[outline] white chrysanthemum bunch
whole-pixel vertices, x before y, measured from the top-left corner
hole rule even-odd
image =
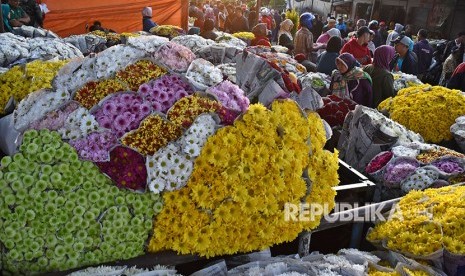
[[[63,139],[68,139],[73,140],[82,138],[86,137],[89,133],[97,131],[99,129],[99,125],[94,116],[85,108],[81,107],[69,114],[63,127],[58,130]]]
[[[161,149],[152,156],[148,156],[146,164],[148,176],[148,185],[151,192],[160,193],[165,190],[171,191],[179,189],[185,186],[192,172],[195,159],[200,155],[201,150],[209,137],[215,133],[217,123],[213,118],[211,114],[203,114],[198,117],[191,126],[177,142],[173,142]]]

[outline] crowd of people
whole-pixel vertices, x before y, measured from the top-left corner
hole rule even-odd
[[[3,24],[5,31],[9,32],[13,31],[13,27],[20,27],[26,25],[37,27],[42,27],[45,14],[46,10],[46,5],[41,4],[41,1],[35,0],[2,0],[1,8],[2,10],[2,18]]]
[[[415,34],[412,26],[393,22],[388,24],[374,20],[368,22],[364,19],[359,19],[355,24],[350,20],[346,20],[341,16],[337,18],[328,15],[325,23],[320,15],[304,12],[300,16],[296,33],[291,33],[294,23],[281,12],[263,7],[257,15],[255,7],[249,8],[239,2],[235,5],[225,5],[220,1],[191,1],[189,15],[195,18],[194,28],[190,30],[191,34],[198,34],[206,38],[214,38],[214,30],[232,33],[249,31],[256,35],[250,46],[260,45],[270,47],[274,44],[287,47],[289,53],[306,67],[308,71],[319,72],[331,75],[331,92],[342,97],[350,97],[358,103],[375,108],[382,100],[395,95],[393,72],[400,72],[415,75],[422,81],[432,65],[434,51],[428,40],[428,30],[421,29]],[[443,68],[439,84],[452,88],[465,90],[465,69],[464,63],[465,32],[460,32],[455,39],[449,43],[437,62],[443,63]]]
[[[337,19],[328,15],[324,23],[320,15],[307,12],[301,14],[298,21],[297,31],[293,33],[294,23],[284,12],[263,7],[258,11],[256,7],[249,8],[241,1],[226,5],[221,1],[208,1],[199,0],[190,2],[189,16],[195,18],[194,26],[189,30],[189,34],[196,34],[208,39],[216,39],[218,30],[229,33],[252,32],[255,38],[250,42],[251,46],[266,46],[279,45],[287,48],[289,53],[310,71],[331,75],[332,80],[330,90],[335,94],[353,99],[358,103],[375,108],[385,98],[395,95],[392,71],[415,75],[422,80],[429,70],[433,60],[433,49],[428,40],[428,30],[419,29],[415,40],[412,26],[393,22],[389,23],[359,19],[355,24],[350,20],[345,20],[341,15]],[[455,40],[450,41],[441,55],[435,58],[443,64],[439,84],[451,88],[465,90],[465,67],[463,63],[465,59],[465,32],[460,32]],[[11,31],[13,27],[25,25],[41,26],[43,19],[40,15],[40,9],[36,0],[6,0],[7,4],[2,4],[3,22],[6,29]],[[142,11],[143,31],[147,32],[157,25],[152,18],[152,9],[146,6]],[[97,20],[89,30],[105,30]]]

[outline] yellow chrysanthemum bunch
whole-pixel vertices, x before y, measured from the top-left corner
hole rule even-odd
[[[15,66],[5,73],[0,75],[0,114],[3,114],[4,110],[3,110],[11,96],[17,101],[21,100],[31,93],[40,89],[52,87],[51,82],[60,68],[68,62],[66,61],[45,61],[37,60],[26,64],[26,67],[20,66]]]
[[[330,187],[337,184],[337,154],[323,154],[321,141],[324,137],[323,121],[313,113],[307,119],[294,101],[274,101],[271,111],[259,104],[251,105],[248,111],[231,126],[224,127],[208,139],[200,155],[196,160],[194,170],[185,188],[164,194],[165,204],[163,209],[156,219],[156,225],[149,246],[149,251],[154,252],[169,249],[185,254],[195,253],[206,257],[262,249],[275,244],[293,240],[305,229],[311,229],[319,225],[319,217],[313,220],[303,221],[286,220],[285,207],[287,203],[297,206],[303,201],[321,204],[330,199],[322,196],[333,195]],[[313,168],[319,170],[310,177],[314,182],[309,196],[308,186],[302,175],[309,165]],[[320,147],[310,155],[311,148]],[[317,175],[326,179],[317,179]],[[334,181],[328,184],[323,181]],[[315,155],[317,161],[312,161]]]
[[[391,219],[377,225],[367,238],[372,241],[376,241],[387,240],[387,248],[418,256],[426,256],[434,252],[443,248],[454,254],[465,254],[465,222],[463,219],[465,216],[465,202],[462,200],[465,195],[465,187],[447,187],[438,189],[428,189],[424,191],[412,191],[399,202],[400,211],[399,209]]]
[[[248,40],[252,40],[256,37],[255,36],[253,33],[249,32],[239,32],[232,34],[234,37],[241,39]]]
[[[397,96],[393,98],[389,98],[382,102],[378,107],[379,110],[385,110],[389,112],[391,118],[409,129],[422,135],[426,141],[436,143],[446,140],[452,139],[452,135],[450,129],[456,118],[465,114],[465,97],[460,91],[447,89],[441,86],[419,85],[420,86],[411,87],[400,90]]]

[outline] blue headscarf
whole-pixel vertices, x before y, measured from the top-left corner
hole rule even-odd
[[[312,29],[312,22],[315,18],[315,17],[312,13],[306,12],[300,16],[300,25],[309,29],[309,30]]]

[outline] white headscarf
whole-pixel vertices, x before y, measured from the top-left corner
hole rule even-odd
[[[294,24],[293,24],[292,20],[288,19],[287,19],[280,23],[280,28],[278,32],[278,39],[280,38],[281,34],[285,34],[290,38],[291,42],[293,38],[291,32],[290,32]]]
[[[145,17],[152,17],[152,8],[150,7],[145,7],[142,11],[142,15]]]
[[[327,34],[331,37],[332,37],[336,36],[341,37],[341,35],[340,30],[336,28],[333,28],[329,30],[328,29]]]

